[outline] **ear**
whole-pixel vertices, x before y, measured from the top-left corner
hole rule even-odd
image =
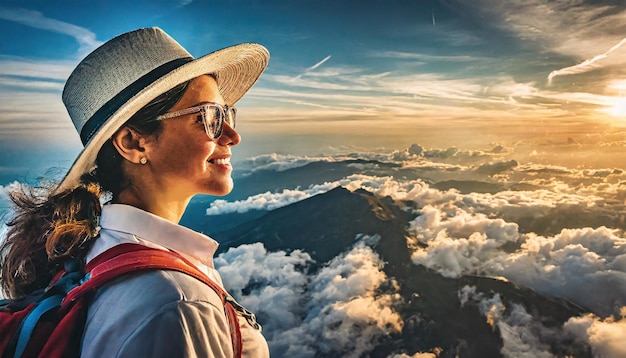
[[[140,134],[134,130],[128,127],[123,127],[116,132],[112,138],[112,143],[122,157],[132,163],[139,164],[141,159],[145,157],[145,145],[147,141],[146,137]]]

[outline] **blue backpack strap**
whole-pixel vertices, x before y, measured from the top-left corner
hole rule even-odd
[[[18,331],[18,338],[14,354],[14,358],[19,358],[24,354],[34,330],[43,315],[52,310],[60,307],[63,300],[69,291],[82,283],[83,274],[80,263],[73,260],[65,264],[66,273],[51,287],[47,291],[37,302],[36,306],[28,313]]]
[[[19,331],[19,335],[14,356],[14,358],[20,358],[25,350],[36,325],[44,314],[55,308],[59,308],[63,299],[63,295],[57,294],[48,297],[39,302],[35,308],[27,315],[22,324]]]

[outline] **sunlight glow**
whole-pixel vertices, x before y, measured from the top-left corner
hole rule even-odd
[[[622,118],[626,119],[626,97],[621,97],[615,101],[615,103],[612,108],[611,108],[609,113],[613,116],[615,117]]]

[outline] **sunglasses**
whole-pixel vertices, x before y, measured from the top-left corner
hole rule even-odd
[[[206,133],[211,140],[219,139],[223,132],[223,126],[225,122],[232,128],[235,128],[236,112],[237,112],[236,108],[211,102],[204,104],[157,116],[154,120],[164,120],[191,114],[200,113]]]

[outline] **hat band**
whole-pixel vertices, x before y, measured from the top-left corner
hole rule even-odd
[[[132,83],[98,109],[90,119],[84,125],[80,133],[80,137],[84,147],[93,136],[113,113],[134,96],[146,87],[173,70],[193,60],[192,57],[176,59],[163,64],[149,72]]]

